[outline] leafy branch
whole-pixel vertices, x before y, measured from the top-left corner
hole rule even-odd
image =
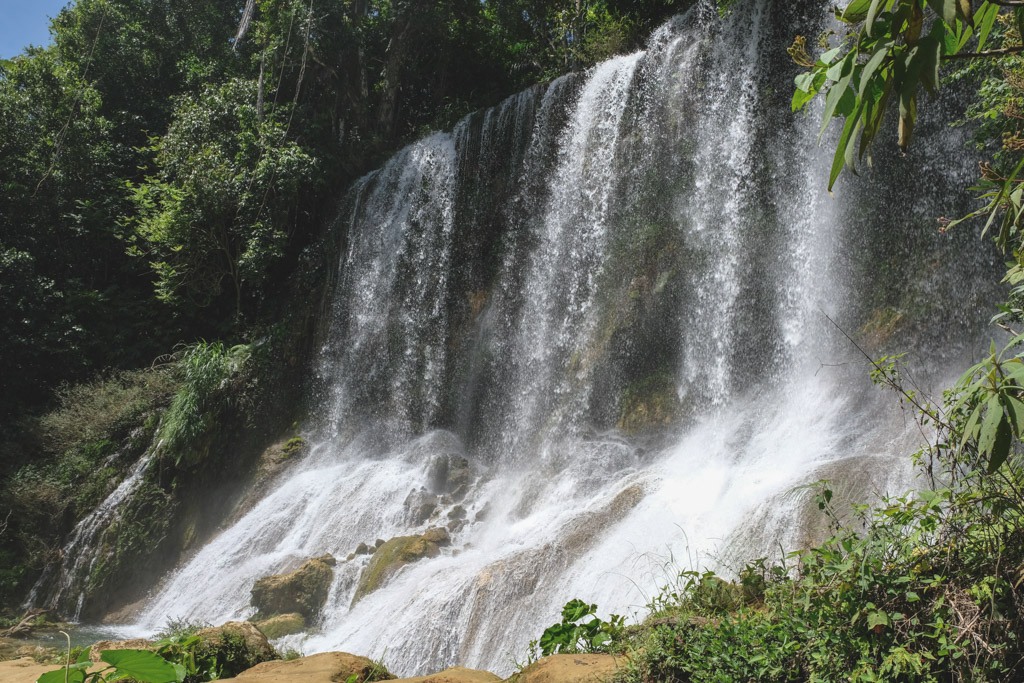
[[[833,117],[845,122],[836,145],[829,181],[830,191],[844,168],[856,173],[857,162],[866,159],[870,162],[869,149],[879,132],[886,112],[892,107],[898,108],[899,123],[898,144],[905,151],[912,141],[921,89],[935,95],[941,87],[940,70],[941,62],[953,59],[997,58],[1022,52],[1024,45],[1012,45],[986,51],[1001,15],[1017,29],[1018,36],[1024,34],[1024,3],[962,0],[854,0],[835,14],[848,28],[839,45],[813,59],[807,52],[805,39],[798,36],[788,52],[806,71],[798,76],[791,108],[801,110],[821,92],[826,96],[820,135],[824,134]],[[1003,208],[1009,192],[996,190],[985,210],[993,215]],[[1010,220],[1016,222],[1021,214],[1017,209]],[[1013,173],[1008,183],[1016,181]]]

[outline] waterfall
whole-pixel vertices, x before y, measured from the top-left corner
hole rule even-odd
[[[837,325],[875,352],[912,345],[922,359],[956,360],[974,344],[968,333],[985,314],[985,293],[964,285],[990,265],[972,235],[938,236],[933,217],[953,212],[970,160],[930,140],[924,122],[920,150],[906,159],[881,151],[868,177],[842,179],[834,198],[825,193],[830,150],[813,146],[816,118],[788,115],[794,69],[783,49],[795,33],[817,34],[829,12],[818,3],[740,2],[725,21],[703,4],[659,29],[644,49],[524,92],[410,146],[349,189],[336,224],[346,238],[318,367],[324,390],[305,430],[313,449],[261,502],[171,573],[148,600],[136,627],[152,632],[174,617],[218,622],[250,616],[249,591],[256,580],[328,552],[340,560],[321,623],[283,642],[307,653],[340,649],[384,659],[396,673],[419,674],[457,664],[505,672],[571,597],[599,603],[602,613],[642,614],[646,602],[681,569],[715,568],[727,573],[739,562],[808,543],[817,533],[805,485],[827,477],[840,495],[856,502],[912,485],[907,459],[920,437],[890,396],[869,387],[866,367]],[[356,546],[448,524],[454,542],[437,557],[409,564],[380,588],[352,604],[366,555],[344,560]],[[939,160],[919,201],[891,190],[923,163]]]
[[[75,526],[71,533],[70,538],[61,550],[62,561],[58,564],[51,564],[34,585],[25,603],[25,607],[44,606],[50,609],[61,609],[68,605],[74,605],[69,615],[75,621],[80,616],[93,569],[103,559],[101,541],[104,534],[121,515],[122,505],[132,497],[144,483],[144,478],[155,458],[156,450],[150,447],[131,467],[125,477],[101,503]]]

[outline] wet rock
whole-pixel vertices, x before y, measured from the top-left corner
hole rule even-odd
[[[465,520],[454,520],[449,522],[446,527],[448,531],[452,533],[456,533],[462,529],[466,524]]]
[[[258,580],[252,588],[252,603],[262,617],[284,614],[300,613],[308,623],[315,621],[326,601],[333,577],[334,558],[330,556],[312,558],[292,573],[268,576]]]
[[[450,468],[448,480],[448,490],[454,500],[462,500],[465,496],[473,480],[473,474],[469,461],[463,457],[453,459],[450,464]]]
[[[357,545],[357,546],[354,552],[355,555],[371,554],[372,550],[366,543],[362,542]]]
[[[375,542],[375,548],[380,548],[386,542],[382,539],[378,538]]]
[[[197,659],[215,659],[223,676],[232,676],[264,662],[278,659],[278,654],[268,641],[266,637],[254,624],[246,622],[229,622],[220,626],[203,629],[196,633],[199,640],[194,652]]]
[[[448,531],[442,527],[436,527],[426,530],[422,536],[422,537],[426,542],[436,544],[440,547],[444,547],[450,545],[451,541]]]
[[[435,557],[440,554],[440,548],[450,544],[450,537],[446,529],[434,528],[419,536],[409,536],[397,537],[381,544],[376,550],[361,575],[352,604],[357,603],[361,598],[382,586],[405,565],[426,558]]]
[[[491,504],[487,503],[477,511],[474,517],[474,521],[479,522],[485,520],[490,512],[490,505]]]
[[[387,680],[395,678],[368,658],[339,652],[328,652],[286,661],[275,661],[262,663],[240,673],[234,680],[255,683],[345,683],[355,676],[354,680],[360,683],[367,680]]]
[[[584,654],[576,655],[562,654],[542,658],[511,678],[514,683],[603,683],[611,680],[615,674],[623,665],[624,661],[611,655],[599,654]]]
[[[462,520],[466,519],[467,515],[466,509],[461,505],[455,505],[449,512],[447,516],[450,520]]]
[[[425,523],[436,512],[438,505],[438,501],[437,496],[422,488],[410,492],[403,504],[406,520],[412,526],[418,526]]]
[[[306,629],[306,622],[303,616],[298,613],[291,613],[289,614],[277,615],[268,619],[255,622],[255,624],[264,634],[268,639],[274,639],[301,632]]]

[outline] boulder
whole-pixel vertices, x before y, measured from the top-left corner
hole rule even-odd
[[[417,526],[426,523],[436,511],[438,506],[438,496],[428,492],[424,487],[417,490],[411,490],[403,504],[405,511],[405,518],[408,523],[413,526]]]
[[[560,654],[542,658],[509,679],[515,683],[604,683],[610,681],[624,663],[620,658],[605,654]]]
[[[459,667],[454,667],[441,672],[425,676],[398,680],[408,683],[500,683],[501,678],[490,672]]]
[[[231,680],[250,683],[346,683],[353,675],[361,683],[367,680],[390,680],[393,676],[369,658],[338,652],[328,652],[286,661],[278,661],[266,662],[244,671]]]
[[[223,676],[232,676],[264,662],[278,659],[278,654],[268,641],[266,637],[254,624],[246,622],[228,622],[221,626],[202,629],[195,634],[201,639],[195,650],[196,660],[214,658]]]
[[[303,631],[306,627],[306,622],[302,615],[298,613],[290,613],[274,616],[264,620],[254,622],[258,629],[269,639],[274,639]]]
[[[309,624],[317,619],[327,598],[333,578],[334,557],[327,555],[322,557],[310,559],[298,569],[290,573],[270,576],[259,579],[254,585],[251,592],[253,605],[257,610],[260,617],[267,618],[274,615],[299,613]]]
[[[378,589],[405,565],[426,558],[435,557],[440,554],[440,548],[450,544],[450,538],[446,529],[434,528],[419,536],[404,536],[391,539],[378,546],[374,552],[367,566],[361,574],[352,604],[356,603],[366,595]]]

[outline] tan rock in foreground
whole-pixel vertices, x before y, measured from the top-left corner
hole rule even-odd
[[[39,664],[31,658],[21,658],[19,659],[0,662],[0,680],[4,683],[35,683],[39,676],[60,668],[58,665],[49,665]]]
[[[509,680],[515,683],[604,683],[610,681],[626,660],[611,655],[599,654],[581,654],[577,655],[561,654],[540,659]]]
[[[490,672],[459,667],[454,667],[441,672],[425,676],[398,680],[407,683],[500,683],[501,678]]]
[[[259,664],[241,673],[235,678],[221,680],[252,683],[345,683],[350,676],[357,675],[360,682],[364,680],[369,672],[376,666],[373,661],[367,658],[340,652],[328,652],[288,661],[272,661]]]

